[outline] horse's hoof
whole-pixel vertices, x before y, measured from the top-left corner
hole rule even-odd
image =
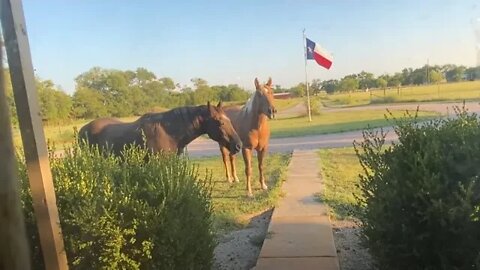
[[[253,193],[252,192],[248,192],[247,195],[248,198],[253,198]]]
[[[265,184],[263,184],[262,187],[263,190],[268,190],[268,186]]]
[[[236,176],[235,175],[234,180],[237,184],[238,183],[240,182],[239,178]]]

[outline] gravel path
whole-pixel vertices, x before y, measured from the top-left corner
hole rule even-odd
[[[374,269],[372,263],[372,259],[367,249],[362,246],[359,238],[360,229],[355,222],[346,220],[340,221],[332,220],[333,234],[339,260],[340,266],[342,270],[367,270]]]
[[[220,237],[218,244],[214,251],[214,270],[248,270],[255,266],[264,240],[265,239],[268,227],[273,210],[271,209],[251,218],[250,223],[245,228],[231,232]]]

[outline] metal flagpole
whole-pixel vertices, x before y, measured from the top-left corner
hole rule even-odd
[[[303,29],[303,43],[304,49],[305,67],[305,81],[307,96],[307,108],[309,120],[310,123],[312,121],[311,114],[310,98],[309,93],[309,88],[307,74],[307,51],[306,40],[305,29]]]

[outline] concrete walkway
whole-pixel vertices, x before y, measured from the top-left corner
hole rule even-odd
[[[255,270],[268,270],[297,269],[306,270],[310,269],[333,270],[339,270],[339,265],[330,222],[326,206],[315,199],[315,193],[323,193],[319,167],[319,158],[315,151],[304,151],[294,150],[288,170],[287,180],[282,188],[286,195],[275,209],[270,222],[267,235],[262,247]]]

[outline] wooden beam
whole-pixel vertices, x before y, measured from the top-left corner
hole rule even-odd
[[[3,68],[1,64],[3,61],[3,45],[0,41],[0,140],[0,214],[0,243],[4,243],[0,247],[0,269],[8,269],[15,270],[30,269],[30,261],[23,217],[19,195],[16,160],[14,150],[8,104],[6,98],[6,91]]]
[[[35,86],[35,82],[25,21],[21,0],[0,0],[1,20],[7,53],[8,61],[16,106],[21,132],[34,209],[38,228],[43,256],[46,269],[68,269],[67,262],[60,225],[48,155],[41,119],[37,92]]]

